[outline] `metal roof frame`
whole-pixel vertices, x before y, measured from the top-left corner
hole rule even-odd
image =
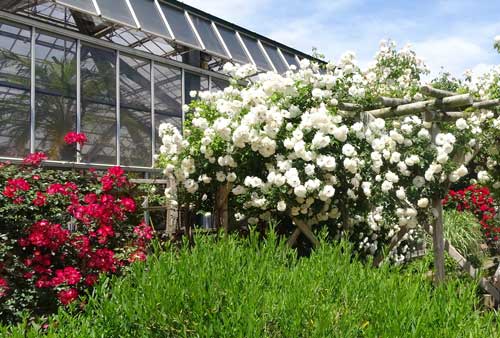
[[[275,71],[279,68],[272,61],[263,47],[263,43],[274,47],[278,50],[280,55],[284,53],[294,55],[297,60],[304,58],[323,63],[323,61],[254,32],[234,24],[176,0],[152,0],[157,13],[164,25],[163,29],[167,30],[170,36],[149,30],[145,29],[141,26],[140,20],[136,13],[136,9],[141,5],[141,1],[147,0],[124,0],[123,4],[131,15],[129,22],[125,22],[119,18],[112,18],[103,14],[97,0],[87,0],[86,6],[79,7],[64,0],[49,0],[52,2],[92,16],[97,17],[121,26],[127,27],[150,34],[155,37],[160,37],[173,44],[182,46],[191,50],[198,50],[221,59],[241,63],[240,61],[233,59],[226,42],[218,30],[218,26],[228,29],[234,32],[248,57],[251,62],[257,66],[247,46],[241,37],[242,34],[256,40],[260,50],[269,64],[271,69]],[[210,22],[211,27],[222,46],[226,55],[207,49],[206,44],[197,29],[192,20],[192,16],[199,17]],[[173,23],[167,18],[165,11],[168,8],[177,11],[183,11],[185,23],[183,20],[181,25],[187,25],[192,31],[198,46],[175,35],[172,26]],[[89,1],[94,5],[95,12],[88,10]],[[261,71],[266,71],[269,69],[262,69],[258,67]],[[290,69],[290,63],[285,63]],[[151,6],[150,2],[147,6]],[[182,20],[180,16],[178,19]]]

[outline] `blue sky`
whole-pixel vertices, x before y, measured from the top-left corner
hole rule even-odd
[[[346,50],[354,50],[362,66],[370,61],[377,49],[380,40],[390,38],[397,42],[399,46],[410,43],[435,74],[443,67],[456,75],[461,75],[465,69],[472,69],[477,72],[482,72],[492,65],[500,64],[500,56],[492,48],[494,37],[500,34],[500,0],[437,0],[433,1],[425,0],[281,0],[185,0],[184,2],[249,29],[309,53],[314,46],[329,59],[336,60]]]

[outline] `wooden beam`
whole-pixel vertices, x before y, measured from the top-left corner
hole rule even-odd
[[[353,103],[342,103],[342,102],[338,104],[338,107],[342,110],[349,111],[353,112],[361,110],[363,108],[362,105]]]
[[[301,232],[300,228],[296,228],[292,234],[287,241],[287,245],[291,247],[293,247],[296,243],[298,239],[299,235],[300,237]]]
[[[392,238],[388,248],[387,249],[387,253],[390,253],[402,240],[409,230],[410,229],[406,227],[402,227],[398,233]],[[386,257],[384,254],[385,253],[381,253],[375,257],[373,261],[373,266],[375,267],[379,267]]]
[[[386,107],[374,110],[371,110],[366,112],[378,118],[383,118],[403,116],[421,113],[432,110],[438,109],[443,110],[461,107],[464,108],[472,106],[473,100],[470,94],[462,94],[438,99],[434,99],[406,104],[393,107]]]
[[[314,247],[318,247],[320,243],[319,241],[316,237],[312,232],[310,228],[303,220],[297,219],[293,219],[294,222],[303,234],[311,241],[314,246]]]
[[[379,98],[379,100],[382,105],[386,107],[394,107],[400,105],[407,104],[411,103],[411,101],[407,99],[395,98],[389,97],[385,97],[383,96]]]
[[[474,108],[481,109],[492,108],[496,107],[500,105],[500,99],[494,99],[492,100],[486,100],[478,102],[475,102],[473,105]]]
[[[142,184],[168,184],[172,183],[171,180],[167,179],[131,179],[129,180],[131,183]]]
[[[474,268],[472,264],[464,257],[458,252],[454,246],[450,244],[448,240],[445,240],[445,249],[452,258],[456,261],[459,266],[473,278],[476,278],[478,275],[478,269]]]
[[[438,89],[433,87],[429,85],[425,85],[420,88],[422,93],[428,96],[430,96],[436,98],[441,98],[458,95],[457,94],[457,93],[445,90]]]

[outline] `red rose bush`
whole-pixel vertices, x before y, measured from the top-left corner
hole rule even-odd
[[[113,167],[101,176],[94,171],[62,171],[43,169],[39,166],[46,158],[42,153],[28,155],[21,167],[7,163],[0,164],[0,314],[3,322],[14,321],[21,310],[31,310],[36,315],[52,312],[60,305],[67,305],[77,300],[87,289],[95,284],[101,274],[120,273],[124,267],[132,262],[145,259],[147,247],[153,235],[153,229],[144,223],[132,194],[133,187],[121,167]],[[69,134],[68,141],[83,142],[85,138]]]
[[[481,225],[484,235],[489,243],[494,243],[498,242],[500,234],[500,225],[497,218],[497,212],[494,198],[492,196],[489,188],[476,185],[472,185],[460,190],[450,190],[448,194],[443,201],[443,205],[448,208],[453,208],[460,212],[464,211],[468,211],[475,215]]]

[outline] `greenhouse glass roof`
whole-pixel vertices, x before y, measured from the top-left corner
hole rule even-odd
[[[314,59],[313,57],[280,43],[175,0],[58,0],[44,1],[9,0],[0,2],[0,8],[15,13],[37,18],[96,37],[155,54],[175,59],[192,50],[203,52],[211,70],[220,70],[225,62],[230,61],[238,63],[253,63],[261,71],[273,70],[282,73],[298,63],[302,58]]]

